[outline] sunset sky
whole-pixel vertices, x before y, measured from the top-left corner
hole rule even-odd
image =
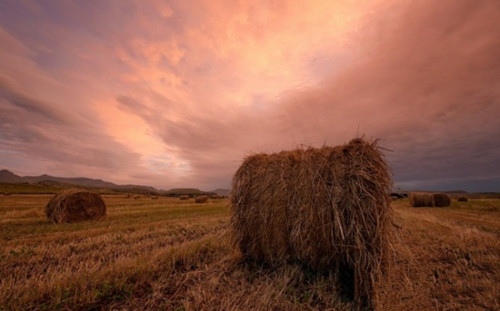
[[[342,144],[359,135],[379,140],[392,170],[396,187],[403,189],[490,191],[500,191],[500,0],[447,0],[299,1],[277,0],[248,1],[226,0],[167,1],[81,0],[1,0],[0,8],[0,166],[22,176],[48,174],[57,176],[98,178],[120,184],[141,184],[163,189],[178,187],[195,187],[205,190],[230,187],[232,176],[246,155],[259,152],[273,152],[305,146],[317,147]]]

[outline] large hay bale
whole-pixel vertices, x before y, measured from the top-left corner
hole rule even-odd
[[[106,206],[102,198],[99,194],[77,189],[69,189],[61,192],[53,196],[47,204],[45,208],[45,212],[48,218],[54,223],[69,223],[87,220],[96,220],[106,215]]]
[[[231,225],[235,244],[248,259],[274,266],[299,260],[314,269],[333,271],[339,277],[339,284],[345,296],[353,300],[360,309],[373,309],[374,283],[380,276],[388,255],[392,212],[389,196],[392,184],[388,166],[375,142],[370,142],[357,138],[344,146],[302,149],[271,154],[258,154],[247,157],[234,176],[231,195]]]
[[[199,196],[195,198],[195,203],[206,203],[208,200],[208,196],[204,195],[203,196]]]
[[[433,193],[432,196],[433,202],[433,206],[438,207],[446,207],[450,206],[451,202],[451,200],[450,196],[444,193]]]
[[[432,207],[433,205],[433,197],[432,193],[418,192],[411,192],[409,195],[409,201],[411,206],[414,207]]]

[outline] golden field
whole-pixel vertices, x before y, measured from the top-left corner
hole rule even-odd
[[[104,220],[54,225],[45,217],[44,208],[51,195],[13,195],[0,197],[0,310],[281,310],[350,310],[353,305],[337,297],[334,276],[315,273],[297,265],[286,265],[273,269],[242,261],[239,253],[230,247],[228,199],[212,200],[204,204],[196,204],[193,199],[187,201],[163,197],[153,200],[146,196],[136,199],[118,195],[103,196],[107,206],[107,216]],[[394,256],[385,280],[377,285],[377,310],[500,310],[500,199],[471,199],[467,202],[453,201],[451,208],[411,208],[405,198],[393,202],[394,214],[394,227],[398,235],[393,242]]]

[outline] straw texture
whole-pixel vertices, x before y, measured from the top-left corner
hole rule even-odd
[[[346,288],[349,297],[354,300],[360,309],[373,309],[374,283],[380,276],[389,253],[392,213],[389,196],[392,184],[389,168],[376,144],[357,137],[344,146],[302,149],[271,154],[258,154],[247,157],[234,175],[231,196],[231,224],[235,244],[248,259],[274,266],[293,261],[300,261],[314,269],[332,271],[338,275],[340,286]]]
[[[106,206],[102,198],[99,194],[76,189],[69,189],[61,192],[53,196],[47,204],[45,208],[45,212],[48,218],[54,223],[69,223],[87,220],[95,220],[105,216],[106,214]]]

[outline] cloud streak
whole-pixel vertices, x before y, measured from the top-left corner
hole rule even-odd
[[[255,152],[272,152],[304,145],[340,144],[359,134],[381,139],[381,146],[393,150],[387,154],[397,185],[409,189],[456,189],[500,191],[500,171],[496,164],[500,154],[499,126],[496,119],[500,113],[500,63],[500,43],[496,30],[500,25],[500,5],[493,0],[439,1],[374,1],[369,6],[359,1],[311,1],[306,5],[284,1],[267,2],[203,1],[188,4],[184,1],[54,2],[5,2],[0,5],[0,40],[2,47],[0,65],[0,143],[1,165],[29,175],[42,173],[103,178],[116,182],[141,183],[162,188],[193,186],[208,189],[230,186],[231,176],[245,155]]]

